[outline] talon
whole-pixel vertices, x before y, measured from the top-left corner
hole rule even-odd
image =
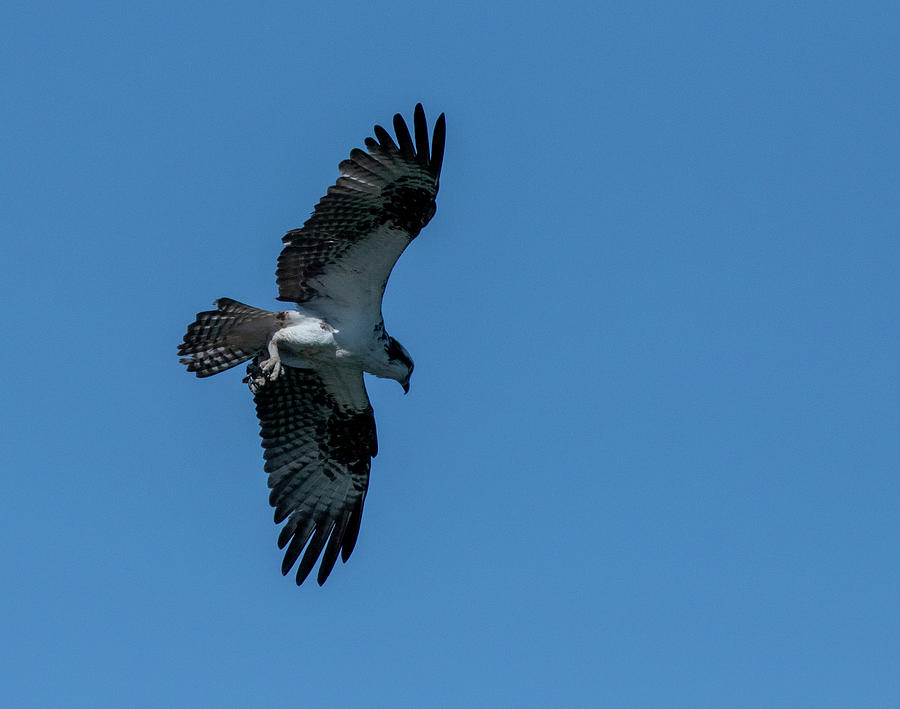
[[[265,375],[258,364],[254,363],[253,365],[248,366],[247,374],[242,380],[242,382],[248,384],[251,393],[256,394],[266,382],[267,380]]]
[[[279,358],[273,357],[261,363],[261,367],[264,377],[269,381],[273,381],[279,377],[283,368]]]

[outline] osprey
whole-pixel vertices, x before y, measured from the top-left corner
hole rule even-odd
[[[445,142],[445,118],[441,113],[434,126],[431,146],[422,104],[414,110],[414,140],[400,114],[393,119],[397,143],[381,125],[374,126],[375,137],[364,140],[368,152],[355,148],[339,166],[340,176],[302,227],[288,232],[277,265],[278,300],[297,304],[294,309],[271,313],[224,297],[215,302],[216,309],[198,313],[178,349],[182,363],[199,377],[208,377],[250,360],[244,380],[254,395],[275,522],[284,523],[277,545],[285,551],[281,572],[286,576],[302,553],[295,580],[301,585],[322,554],[317,581],[323,585],[340,554],[345,563],[356,544],[369,478],[371,459],[377,452],[375,420],[365,387],[363,372],[398,381],[407,393],[414,364],[407,350],[385,330],[381,305],[388,277],[401,253],[433,217]]]

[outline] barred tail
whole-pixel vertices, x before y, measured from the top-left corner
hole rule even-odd
[[[186,365],[189,372],[195,372],[198,377],[208,377],[235,366],[249,359],[267,347],[269,337],[276,328],[276,313],[255,308],[227,298],[221,298],[216,301],[217,310],[199,312],[195,321],[189,325],[182,344],[178,348],[181,363]]]

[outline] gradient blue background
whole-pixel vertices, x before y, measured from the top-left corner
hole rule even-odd
[[[4,398],[2,407],[0,689],[8,707],[474,706],[479,707],[900,707],[900,463],[898,389],[900,282],[900,12],[894,2],[828,3],[317,3],[46,3],[30,0],[1,10]],[[175,348],[193,314],[221,295],[275,309],[274,269],[282,233],[303,223],[351,147],[418,101],[449,120],[438,216],[398,263],[385,301],[386,322],[418,363],[409,397],[395,383],[369,380],[381,438],[358,547],[322,588],[282,579],[252,405],[237,371],[198,381],[176,363]]]

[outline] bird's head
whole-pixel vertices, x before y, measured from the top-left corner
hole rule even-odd
[[[407,350],[394,338],[389,336],[386,348],[392,371],[397,374],[393,377],[400,383],[403,388],[405,393],[408,393],[410,386],[410,380],[414,367],[413,361]]]

